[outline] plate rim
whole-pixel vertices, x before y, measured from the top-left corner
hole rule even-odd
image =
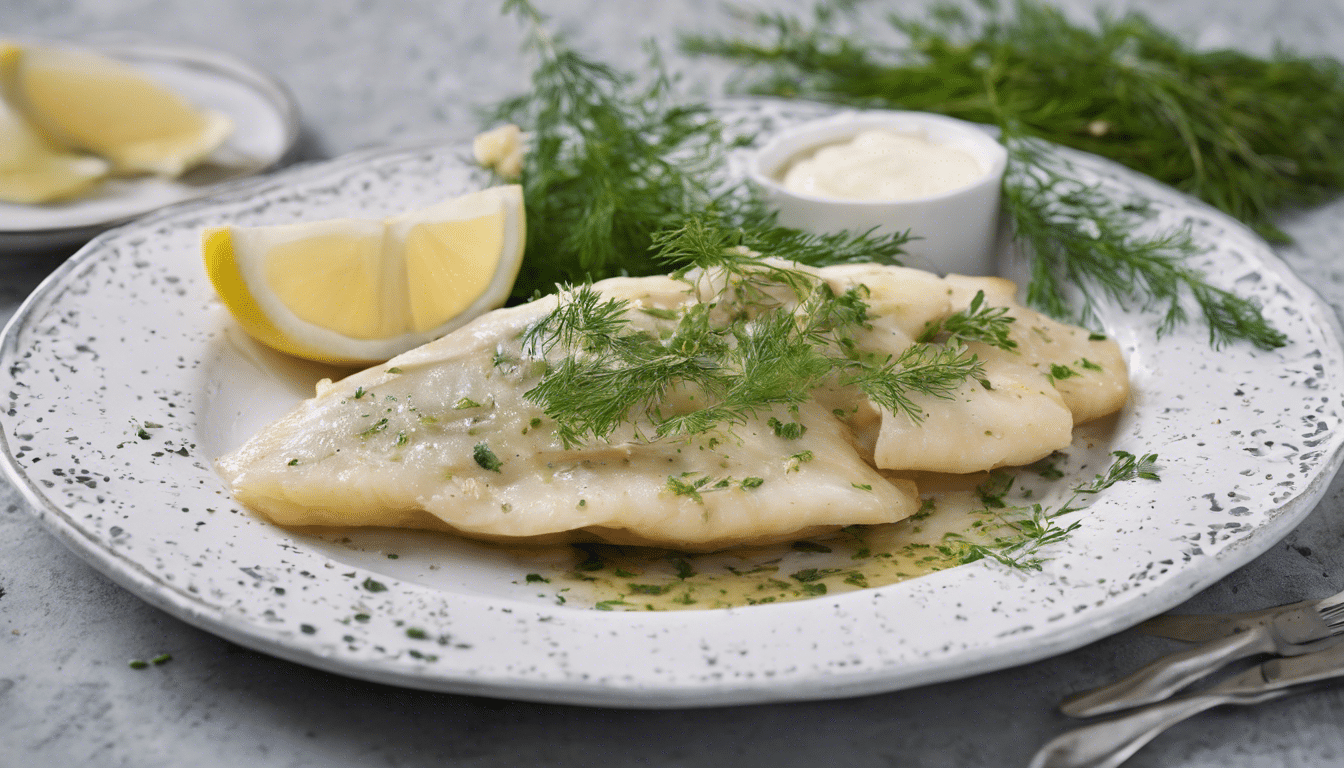
[[[1259,530],[1273,529],[1250,540],[1240,540],[1219,553],[1221,567],[1203,574],[1188,570],[1147,591],[1141,615],[1095,616],[1086,628],[1032,637],[1030,653],[1007,656],[991,649],[969,650],[955,660],[957,675],[944,673],[954,663],[923,664],[924,673],[912,675],[897,668],[863,672],[856,680],[842,674],[812,679],[784,690],[770,685],[711,688],[702,683],[658,688],[576,685],[575,680],[478,680],[425,676],[393,665],[366,662],[355,664],[324,655],[309,647],[295,647],[200,602],[115,550],[98,546],[31,482],[14,457],[8,429],[0,430],[0,459],[7,477],[31,505],[39,521],[86,562],[140,598],[197,627],[240,644],[282,658],[346,676],[428,690],[538,701],[646,708],[702,706],[854,696],[899,689],[1023,664],[1085,645],[1174,606],[1274,546],[1306,517],[1328,488],[1344,457],[1344,445],[1335,445],[1322,470],[1294,496],[1277,506],[1285,511]],[[148,226],[242,194],[261,194],[271,187],[284,187],[360,165],[433,150],[457,150],[461,144],[438,141],[415,145],[366,149],[329,161],[298,166],[272,176],[235,180],[215,195],[177,203],[136,221],[134,227]],[[11,360],[23,322],[75,272],[97,258],[102,243],[117,236],[110,231],[97,237],[45,279],[15,312],[0,335],[0,362]],[[1317,292],[1299,278],[1279,256],[1266,246],[1264,263],[1278,276],[1313,298],[1321,325],[1337,346],[1344,337],[1338,317]],[[729,609],[721,613],[756,609]]]

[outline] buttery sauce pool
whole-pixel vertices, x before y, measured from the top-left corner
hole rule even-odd
[[[1031,487],[1012,488],[1020,476],[1051,477],[1054,465],[1047,462],[1035,468],[1035,473],[1020,471],[962,476],[921,475],[920,489],[928,488],[921,511],[910,518],[893,524],[849,527],[828,536],[765,547],[744,548],[704,554],[693,554],[657,549],[596,544],[574,545],[573,565],[568,571],[537,576],[538,585],[554,592],[557,602],[593,606],[600,610],[634,611],[723,608],[789,601],[892,584],[979,559],[996,542],[1018,540],[1023,535],[1012,524],[1027,512],[1020,504],[1033,496]],[[1015,498],[1004,501],[1010,490]]]

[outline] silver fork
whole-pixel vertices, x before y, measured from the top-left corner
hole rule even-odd
[[[1155,632],[1180,639],[1209,640],[1199,646],[1164,657],[1111,684],[1068,697],[1060,705],[1061,712],[1072,717],[1091,717],[1159,701],[1234,661],[1259,654],[1295,656],[1322,650],[1344,640],[1344,591],[1328,598],[1286,606],[1281,609],[1220,617],[1191,617],[1192,630],[1183,638],[1180,629],[1181,617],[1158,617],[1166,631]]]
[[[1084,725],[1059,735],[1042,747],[1028,768],[1116,768],[1144,745],[1173,725],[1213,707],[1226,704],[1250,705],[1310,690],[1328,681],[1344,676],[1344,644],[1337,644],[1331,648],[1294,657],[1272,659],[1225,680],[1209,689],[1137,709],[1114,718]]]

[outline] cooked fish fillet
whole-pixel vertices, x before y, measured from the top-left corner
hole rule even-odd
[[[855,336],[860,348],[879,354],[899,355],[926,326],[966,305],[977,289],[1014,312],[1019,351],[979,350],[990,387],[969,380],[949,399],[916,397],[926,416],[920,421],[876,407],[852,385],[824,388],[795,411],[761,412],[741,425],[686,440],[644,441],[650,425],[623,425],[610,439],[575,447],[563,445],[542,409],[522,396],[538,380],[536,366],[521,356],[520,334],[556,307],[555,297],[487,314],[456,332],[336,383],[320,383],[317,394],[217,463],[237,499],[283,526],[390,526],[444,529],[479,538],[515,541],[599,540],[705,550],[791,539],[846,525],[899,521],[917,511],[920,498],[912,481],[886,478],[879,470],[921,470],[962,473],[1033,461],[1067,445],[1078,411],[1089,415],[1124,402],[1092,395],[1100,383],[1065,394],[1041,367],[1082,354],[1100,363],[1105,378],[1125,376],[1118,348],[1108,349],[1012,303],[1011,283],[936,276],[915,270],[854,264],[815,271],[838,292],[863,285],[869,324]],[[696,299],[685,283],[664,277],[611,279],[594,285],[603,295],[627,299],[634,309],[674,309]],[[786,439],[769,422],[771,417],[807,426],[801,437]],[[657,332],[658,315],[632,311],[626,315],[634,326]]]
[[[552,299],[491,313],[444,338],[329,386],[217,464],[239,500],[283,526],[370,525],[444,528],[481,538],[516,539],[575,532],[610,541],[703,549],[787,539],[849,524],[896,521],[916,512],[920,504],[913,483],[885,480],[859,453],[846,426],[817,402],[802,405],[797,413],[763,413],[728,434],[713,433],[691,441],[641,442],[629,428],[608,442],[568,449],[555,435],[541,409],[521,397],[533,381],[526,371],[493,365],[495,352],[517,347],[519,333],[555,306]],[[665,307],[687,300],[683,284],[658,277],[642,281],[622,279],[597,284],[602,291]],[[799,439],[781,439],[766,422],[772,416],[804,422],[809,429]],[[708,476],[697,497],[670,492],[669,477],[691,484]],[[497,472],[475,460],[482,445],[498,462]]]

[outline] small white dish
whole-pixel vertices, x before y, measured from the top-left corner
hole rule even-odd
[[[771,206],[778,209],[781,225],[821,234],[843,231],[863,232],[874,229],[881,234],[909,232],[912,239],[906,246],[909,265],[938,272],[977,275],[995,274],[1000,187],[1008,156],[1003,146],[981,126],[940,115],[918,112],[886,111],[846,112],[787,128],[771,136],[755,154],[746,172]],[[825,147],[848,141],[861,133],[873,130],[886,130],[961,150],[976,160],[984,173],[969,185],[939,194],[906,200],[880,201],[842,199],[788,190],[780,179],[791,165]]]

